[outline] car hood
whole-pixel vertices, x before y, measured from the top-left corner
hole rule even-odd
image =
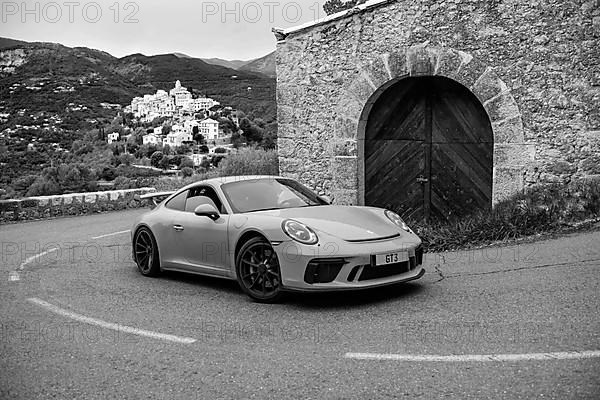
[[[302,222],[316,231],[320,231],[330,235],[335,236],[347,241],[364,241],[380,239],[398,235],[400,233],[398,228],[382,214],[378,213],[375,209],[363,207],[349,206],[315,206],[313,207],[296,208],[262,211],[260,213],[282,218],[283,219],[290,218]]]

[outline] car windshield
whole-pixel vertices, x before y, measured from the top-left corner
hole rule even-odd
[[[222,189],[228,199],[230,204],[234,211],[239,213],[279,209],[325,205],[327,202],[320,200],[316,194],[309,189],[294,180],[279,178],[268,179],[248,180],[223,184]]]

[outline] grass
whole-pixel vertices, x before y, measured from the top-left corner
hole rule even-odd
[[[557,233],[572,230],[579,222],[600,218],[600,179],[589,179],[566,185],[550,185],[534,187],[501,202],[490,211],[478,212],[466,217],[445,222],[435,221],[427,223],[420,221],[409,221],[409,224],[422,239],[428,252],[435,252],[462,249],[498,242],[504,242],[533,235]]]

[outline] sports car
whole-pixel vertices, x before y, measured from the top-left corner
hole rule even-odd
[[[364,289],[419,279],[425,272],[422,266],[423,252],[421,241],[399,216],[392,211],[373,207],[331,205],[328,198],[320,196],[294,179],[276,176],[240,176],[211,179],[194,183],[175,192],[150,194],[141,197],[154,200],[165,197],[161,202],[155,201],[156,207],[139,218],[132,228],[133,259],[142,275],[155,276],[166,270],[197,274],[236,280],[243,291],[255,301],[268,303],[279,301],[285,291],[328,291]]]

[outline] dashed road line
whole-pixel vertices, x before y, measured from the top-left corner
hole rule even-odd
[[[124,230],[126,231],[121,231],[103,235],[98,236],[90,238],[94,240],[108,237],[115,236],[132,232],[129,230]]]
[[[104,321],[99,319],[89,317],[72,312],[59,307],[37,298],[29,298],[28,301],[56,314],[72,319],[79,322],[97,326],[108,329],[140,336],[166,341],[183,344],[191,344],[197,341],[196,339],[188,337],[182,337],[174,335],[155,332],[118,324]]]
[[[20,275],[19,273],[23,271],[26,265],[37,259],[39,259],[45,255],[52,253],[60,249],[58,248],[51,248],[51,249],[27,258],[20,264],[18,268],[10,272],[8,281],[11,282],[20,281]]]
[[[454,355],[421,355],[399,354],[361,353],[346,353],[343,358],[361,360],[384,361],[419,362],[505,362],[528,361],[568,360],[581,359],[600,358],[600,350],[593,350],[591,351],[579,351],[559,352],[537,353],[511,354],[476,354]]]

